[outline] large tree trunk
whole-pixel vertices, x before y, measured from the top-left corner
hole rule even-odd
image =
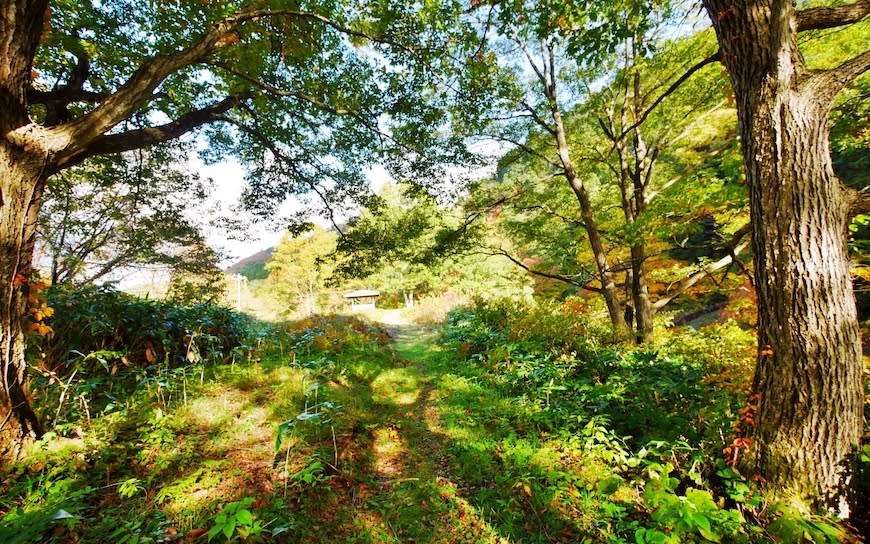
[[[41,127],[31,124],[27,113],[25,93],[31,77],[31,62],[42,28],[42,21],[48,1],[16,0],[0,4],[0,115],[0,368],[2,383],[0,390],[0,460],[8,458],[8,454],[20,438],[30,435],[41,436],[43,429],[28,400],[25,352],[27,283],[32,271],[32,258],[40,197],[46,178],[47,157]]]
[[[796,26],[792,2],[703,0],[717,34],[723,61],[729,72],[736,95],[750,199],[759,323],[758,361],[753,388],[761,396],[750,450],[744,464],[764,477],[783,498],[800,498],[816,506],[829,506],[848,514],[846,502],[852,452],[861,439],[863,398],[860,340],[847,254],[846,229],[849,218],[849,197],[833,173],[828,145],[827,119],[831,96],[824,96],[805,69],[796,44]]]
[[[0,432],[0,448],[8,449],[20,439],[30,435],[41,436],[43,429],[29,402],[27,391],[27,379],[25,353],[25,336],[29,325],[26,310],[29,283],[32,273],[32,259],[40,200],[45,181],[44,160],[27,148],[21,149],[0,141],[0,302],[0,361],[2,365],[2,387],[0,391],[0,420],[7,424]],[[8,457],[9,451],[0,451],[0,458]]]

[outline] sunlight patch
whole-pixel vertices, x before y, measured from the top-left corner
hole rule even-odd
[[[374,463],[376,472],[382,476],[392,478],[401,475],[404,469],[404,463],[403,456],[407,453],[407,449],[403,443],[399,434],[395,428],[389,427],[382,427],[374,430],[374,436],[373,451],[375,455]]]
[[[409,375],[405,369],[395,369],[381,373],[372,383],[372,387],[375,395],[389,400],[395,404],[405,406],[413,404],[417,401],[419,394],[419,385],[416,377]]]

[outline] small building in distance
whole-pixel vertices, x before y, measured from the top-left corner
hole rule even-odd
[[[356,311],[370,309],[375,309],[376,305],[376,300],[380,293],[374,290],[363,290],[354,291],[344,294],[344,298],[350,300],[351,304],[351,311]]]

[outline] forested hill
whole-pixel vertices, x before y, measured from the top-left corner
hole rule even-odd
[[[225,269],[226,274],[240,274],[246,277],[250,280],[264,279],[268,275],[265,269],[265,264],[270,260],[275,248],[273,247],[258,252],[242,259]]]

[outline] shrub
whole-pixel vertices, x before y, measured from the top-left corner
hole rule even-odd
[[[183,306],[173,303],[139,298],[118,291],[106,286],[82,287],[56,286],[46,291],[47,304],[54,309],[54,314],[44,321],[54,330],[53,334],[32,343],[31,358],[36,359],[43,370],[60,372],[66,367],[77,361],[88,359],[92,365],[102,365],[109,371],[118,364],[145,367],[159,362],[174,367],[204,359],[218,361],[228,357],[233,349],[247,343],[255,332],[255,323],[252,318],[216,304],[206,303]],[[100,356],[87,358],[93,354]]]

